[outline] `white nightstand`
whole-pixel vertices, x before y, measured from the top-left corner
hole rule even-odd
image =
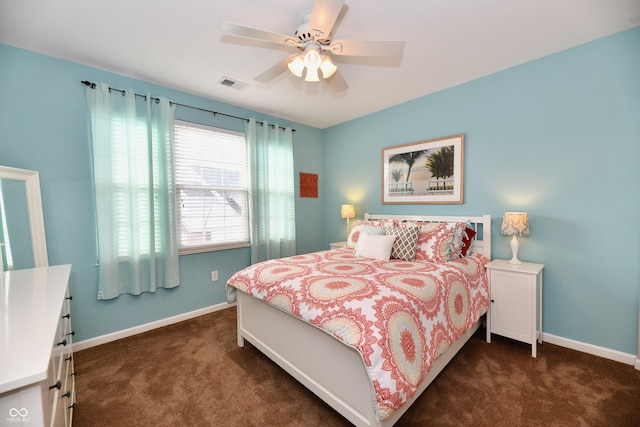
[[[487,318],[487,342],[490,342],[492,333],[532,344],[532,357],[536,357],[536,341],[542,344],[542,280],[543,264],[525,263],[514,265],[505,260],[494,260],[486,265],[489,281],[490,297],[491,301]]]
[[[346,247],[347,242],[345,241],[341,241],[343,242],[338,242],[330,243],[330,249],[338,249]]]

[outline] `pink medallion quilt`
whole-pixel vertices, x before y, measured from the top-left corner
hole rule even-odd
[[[338,249],[261,262],[234,274],[227,283],[228,300],[233,302],[236,289],[265,301],[297,317],[322,329],[360,352],[376,394],[377,415],[382,421],[412,397],[433,363],[448,347],[487,311],[489,301],[487,277],[484,266],[489,260],[477,253],[445,263],[391,260],[381,261],[355,256],[352,250]]]

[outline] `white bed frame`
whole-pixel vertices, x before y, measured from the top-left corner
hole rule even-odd
[[[237,314],[238,346],[243,347],[245,338],[296,379],[356,426],[392,426],[421,394],[476,331],[480,325],[480,321],[461,336],[434,364],[412,399],[382,422],[377,419],[374,406],[372,385],[360,353],[324,331],[258,299],[237,291]],[[447,222],[459,222],[470,221],[472,228],[477,229],[483,238],[474,240],[471,250],[482,253],[491,260],[491,217],[487,215],[474,217],[458,216],[373,215],[365,213],[365,219],[390,219]]]

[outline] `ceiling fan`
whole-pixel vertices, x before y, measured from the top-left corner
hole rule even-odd
[[[332,56],[398,57],[402,55],[405,41],[342,40],[334,40],[332,30],[344,4],[344,0],[316,0],[312,12],[306,15],[303,23],[295,32],[293,36],[262,30],[228,22],[221,22],[220,31],[229,34],[289,46],[300,51],[300,53],[287,57],[255,78],[256,81],[267,83],[288,69],[299,78],[305,75],[305,81],[319,81],[319,71],[332,92],[339,92],[347,89],[348,85],[331,59]]]

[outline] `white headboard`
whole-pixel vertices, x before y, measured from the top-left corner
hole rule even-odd
[[[476,231],[476,235],[473,240],[471,251],[482,253],[487,259],[491,260],[491,215],[475,216],[435,216],[413,215],[402,215],[376,214],[364,213],[364,220],[385,219],[396,219],[400,221],[417,221],[440,222],[468,222],[470,227]]]

